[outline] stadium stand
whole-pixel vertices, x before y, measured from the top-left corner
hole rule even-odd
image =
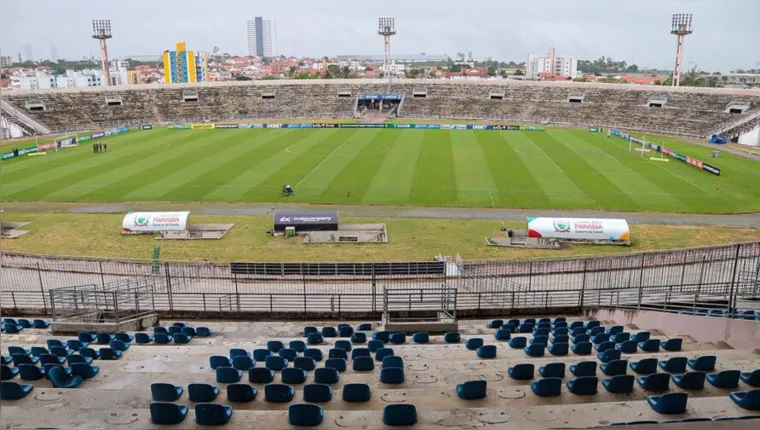
[[[563,319],[523,321],[490,329],[486,320],[460,321],[459,335],[465,340],[478,339],[480,351],[469,349],[465,343],[449,343],[442,334],[428,333],[427,343],[408,342],[378,349],[381,354],[373,357],[365,346],[346,344],[346,338],[326,338],[323,344],[301,349],[279,349],[298,354],[291,362],[265,348],[298,344],[306,339],[302,325],[291,322],[203,322],[214,334],[187,344],[132,344],[117,361],[94,360],[100,370],[79,358],[46,366],[46,372],[32,361],[32,351],[41,352],[41,345],[66,345],[68,340],[43,331],[38,335],[2,334],[4,352],[19,360],[16,366],[3,366],[2,400],[3,424],[9,428],[25,427],[152,428],[152,424],[182,424],[185,429],[211,424],[234,428],[287,428],[291,425],[331,428],[379,428],[402,425],[424,428],[497,428],[501,429],[586,428],[622,423],[679,421],[692,423],[693,428],[707,428],[713,420],[744,419],[758,416],[757,377],[760,359],[752,349],[732,349],[727,344],[704,343],[660,329],[643,331],[631,325],[617,326],[607,321],[590,321],[585,317],[570,314]],[[678,344],[678,350],[620,352],[608,355],[579,355],[569,350],[567,355],[534,357],[492,335],[498,330],[516,331],[519,326],[527,329],[523,334],[513,333],[511,340],[522,338],[530,345],[545,345],[541,332],[563,333],[572,323],[576,334],[609,331],[622,338],[649,339],[672,346]],[[275,366],[253,363],[246,381],[243,372],[232,368],[228,357],[250,359],[252,354]],[[305,355],[331,356],[351,348],[351,353],[316,363]],[[497,351],[494,358],[481,359],[482,347]],[[350,363],[340,371],[331,366],[336,360]],[[50,408],[50,401],[71,405],[70,408]],[[357,363],[369,359],[370,367],[357,369]],[[79,357],[87,348],[66,355]],[[306,358],[311,366],[299,366]],[[708,323],[717,319],[705,316]]]
[[[497,120],[531,123],[549,123],[574,126],[615,127],[640,131],[708,137],[713,133],[742,127],[757,120],[760,109],[760,95],[755,91],[730,89],[645,86],[616,84],[539,82],[502,80],[463,81],[427,80],[407,80],[393,83],[389,89],[387,80],[344,80],[284,81],[235,82],[150,86],[18,91],[7,95],[6,100],[14,108],[38,123],[57,131],[79,128],[102,128],[120,125],[283,118],[349,118],[357,115],[357,97],[361,94],[393,93],[405,95],[396,114],[405,118]],[[108,106],[105,98],[121,100],[119,105]],[[185,101],[188,91],[197,95],[194,101]]]

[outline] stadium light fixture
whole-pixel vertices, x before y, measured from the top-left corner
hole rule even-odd
[[[106,40],[112,38],[111,27],[110,20],[99,19],[99,20],[92,20],[93,33],[92,38],[99,40],[100,44],[101,68],[101,85],[110,86],[111,82],[110,77],[109,61]]]
[[[685,37],[693,33],[692,25],[692,14],[675,14],[672,16],[671,29],[671,34],[676,35],[677,37],[677,43],[676,60],[672,82],[672,86],[679,86],[683,62],[683,48]]]
[[[391,54],[390,47],[391,36],[396,35],[395,26],[395,19],[392,17],[382,17],[378,19],[378,34],[384,37],[385,51],[384,65],[383,69],[385,76],[390,77]]]

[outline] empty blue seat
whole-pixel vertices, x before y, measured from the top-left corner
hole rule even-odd
[[[73,354],[66,357],[66,360],[70,366],[74,364],[91,364],[93,360],[92,358],[83,356],[81,355],[75,355]]]
[[[332,387],[328,385],[320,383],[314,383],[305,385],[303,391],[303,397],[304,401],[314,403],[323,403],[331,401],[333,392]]]
[[[188,414],[188,406],[184,405],[178,405],[173,403],[159,402],[150,403],[150,409],[151,419],[154,424],[161,425],[172,425],[182,423]]]
[[[592,353],[592,349],[593,345],[591,342],[581,342],[572,346],[572,350],[574,354],[579,355],[589,355]]]
[[[316,366],[314,359],[307,357],[298,357],[293,361],[294,365],[293,367],[299,369],[307,371],[315,370]]]
[[[91,348],[83,348],[79,350],[79,354],[83,356],[95,359],[101,358],[99,352]]]
[[[511,332],[512,331],[501,328],[494,332],[494,335],[497,340],[504,341],[509,340],[511,337]]]
[[[378,331],[373,333],[372,334],[372,339],[374,340],[378,340],[382,341],[386,343],[390,342],[390,337],[391,333],[388,331]]]
[[[672,373],[683,373],[686,371],[687,359],[686,357],[673,357],[666,360],[659,361],[659,365],[665,372]]]
[[[14,354],[10,357],[12,357],[14,365],[17,367],[22,364],[35,364],[40,361],[40,357],[31,357],[25,354]]]
[[[348,359],[348,354],[346,350],[338,348],[331,348],[328,352],[328,358],[337,358]]]
[[[532,344],[525,347],[524,350],[526,354],[526,355],[534,357],[540,357],[544,356],[546,345],[544,344]]]
[[[706,377],[706,373],[701,371],[695,371],[677,375],[672,375],[672,380],[674,384],[681,388],[688,390],[699,390],[704,388],[704,384]]]
[[[611,349],[613,350],[608,350],[597,354],[597,359],[604,363],[612,361],[621,359],[621,351],[616,349]]]
[[[14,378],[18,375],[19,371],[18,367],[14,367],[12,368],[8,366],[3,364],[4,365],[0,365],[0,380],[3,381],[9,380]],[[26,363],[22,365],[27,365]]]
[[[17,354],[27,355],[31,355],[31,349],[25,349],[21,347],[17,346],[8,346],[8,352],[10,356]]]
[[[278,356],[268,356],[265,360],[265,367],[270,370],[279,371],[287,367],[288,361]]]
[[[334,348],[339,349],[345,350],[347,352],[351,352],[353,348],[351,342],[347,340],[339,340],[335,342],[335,344]]]
[[[638,343],[638,348],[645,352],[659,352],[660,346],[660,341],[656,339],[649,339]]]
[[[70,351],[65,347],[54,346],[50,347],[50,353],[58,357],[64,358],[70,354]]]
[[[356,403],[367,402],[371,400],[371,393],[369,385],[365,384],[357,383],[347,384],[343,387],[342,393],[342,397],[343,401],[352,403]]]
[[[353,359],[353,367],[352,365],[354,371],[370,371],[374,370],[374,361],[372,357],[360,356]]]
[[[544,378],[564,378],[565,374],[565,362],[555,362],[553,363],[549,363],[539,368],[539,374]]]
[[[287,368],[283,369],[281,375],[281,379],[282,383],[293,385],[303,384],[306,380],[307,376],[307,371],[302,369],[297,368]]]
[[[458,332],[448,332],[444,334],[444,341],[447,343],[456,343],[460,342],[460,333]]]
[[[154,337],[146,333],[138,332],[134,334],[135,338],[135,342],[138,344],[147,344],[151,342],[152,342],[153,338]]]
[[[523,323],[517,327],[517,332],[522,333],[530,333],[534,330],[535,326],[532,324],[529,324]]]
[[[657,396],[649,396],[647,399],[648,403],[653,410],[661,414],[680,414],[685,413],[688,396],[686,393],[669,393]]]
[[[375,353],[375,358],[377,361],[381,361],[386,357],[395,355],[393,349],[391,348],[379,348]]]
[[[186,324],[182,322],[175,322],[171,325],[174,327],[176,327],[180,329],[186,326]]]
[[[543,397],[553,397],[560,396],[561,394],[562,379],[558,377],[547,377],[531,383],[531,389],[536,396]]]
[[[257,388],[248,384],[238,383],[233,384],[229,384],[226,388],[227,392],[227,397],[228,401],[233,402],[250,402],[254,400],[256,396],[257,392]]]
[[[336,369],[330,368],[317,368],[314,372],[314,382],[324,384],[333,384],[338,383],[339,379],[339,373]]]
[[[338,328],[338,333],[339,337],[350,337],[353,335],[354,331],[353,327],[349,325],[340,325]]]
[[[199,337],[209,337],[212,335],[212,331],[210,328],[206,327],[197,327],[196,330],[196,335]]]
[[[497,349],[495,345],[484,345],[476,350],[476,353],[479,358],[487,359],[491,359],[496,357]]]
[[[549,336],[547,335],[537,335],[532,338],[529,343],[532,345],[533,344],[542,344],[547,345],[548,343]]]
[[[569,329],[565,327],[561,327],[563,328],[556,328],[551,332],[552,336],[556,337],[557,336],[566,336],[569,343]]]
[[[18,325],[5,323],[1,325],[3,330],[4,331],[9,334],[16,334],[22,331],[23,327]]]
[[[651,333],[647,331],[644,331],[633,334],[631,339],[637,342],[642,342],[646,341],[650,339]]]
[[[160,344],[169,344],[172,340],[172,336],[171,338],[168,334],[162,333],[154,333],[154,339],[155,343]]]
[[[569,343],[554,343],[554,344],[548,347],[547,349],[551,355],[558,356],[564,356],[568,355],[569,345]]]
[[[522,322],[524,323],[534,325],[536,324],[536,319],[534,318],[527,318]]]
[[[46,349],[48,348],[37,346],[32,346],[31,349],[31,355],[33,356],[37,356],[37,357],[43,354],[50,354],[50,352]],[[4,362],[3,362],[2,364],[8,364]]]
[[[745,383],[753,387],[760,387],[760,368],[751,372],[740,373],[740,379]]]
[[[181,333],[186,335],[190,337],[194,337],[197,335],[196,331],[193,327],[189,327],[188,326],[181,328]]]
[[[457,394],[459,398],[466,400],[473,400],[482,399],[487,396],[487,382],[483,380],[474,380],[472,381],[467,381],[463,383],[457,384],[456,389]]]
[[[320,331],[316,328],[318,327],[310,326],[305,326],[303,332],[305,337],[308,337],[309,334],[313,333],[317,333]]]
[[[637,342],[633,340],[626,340],[626,341],[619,343],[615,344],[615,348],[620,351],[620,352],[629,354],[636,353],[637,349]]]
[[[656,358],[647,358],[639,361],[631,362],[629,366],[633,371],[639,374],[651,374],[657,372],[658,362]]]
[[[42,368],[32,364],[21,364],[14,369],[18,369],[18,374],[22,380],[31,381],[40,379],[44,377],[45,375]]]
[[[359,331],[370,331],[373,329],[372,324],[373,323],[360,323],[359,325],[358,323],[356,330]]]
[[[609,342],[610,339],[610,335],[606,333],[601,333],[603,334],[598,334],[592,337],[592,342],[596,345],[606,342]]]
[[[284,384],[269,384],[265,386],[265,399],[267,402],[278,403],[283,403],[290,402],[293,398],[295,394],[294,388],[288,385]]]
[[[265,368],[252,368],[248,370],[249,374],[249,382],[256,384],[265,384],[270,383],[274,380],[275,372],[272,370]]]
[[[42,370],[45,375],[47,379],[50,379],[50,370],[56,367],[58,367],[62,369],[69,375],[71,375],[71,368],[64,368],[62,364],[54,363],[49,363],[42,366]]]
[[[230,419],[233,411],[232,407],[218,404],[208,403],[195,404],[195,414],[196,422],[201,425],[225,425]]]
[[[230,358],[232,358],[238,356],[249,356],[249,354],[245,349],[237,348],[232,348],[229,350],[229,354]],[[268,352],[270,351],[266,350],[264,350]],[[262,360],[263,362],[263,357]]]
[[[548,328],[542,328],[540,329],[536,329],[533,331],[534,341],[536,337],[541,338],[547,339],[546,340],[545,344],[546,343],[548,342],[548,338],[550,331]]]
[[[633,375],[620,374],[608,379],[603,380],[602,383],[606,390],[611,393],[618,394],[629,394],[633,392],[633,389],[635,378]]]
[[[232,367],[232,364],[228,358],[223,356],[211,356],[209,359],[210,367],[215,370],[219,367]]]
[[[367,342],[366,334],[362,332],[356,332],[352,334],[351,339],[351,343],[356,344],[363,344]]]
[[[328,338],[332,338],[337,337],[337,332],[335,328],[336,327],[331,327],[327,326],[322,328],[321,332],[323,337]]]
[[[77,335],[78,340],[84,343],[91,343],[96,341],[96,336],[90,333],[86,332],[79,332]]]
[[[181,327],[173,326],[169,326],[171,327],[167,327],[167,333],[169,336],[173,336],[176,334],[180,334],[181,332]]]
[[[587,334],[593,337],[600,334],[604,334],[604,328],[600,326],[601,327],[596,327],[589,329],[587,329]]]
[[[168,334],[168,332],[166,328],[165,327],[155,326],[154,328],[153,326],[153,331],[154,335],[157,334]]]
[[[402,357],[394,356],[389,356],[384,358],[382,362],[382,366],[383,368],[388,367],[393,367],[404,368],[404,362]]]
[[[570,364],[569,369],[572,374],[577,377],[586,377],[595,376],[596,374],[597,365],[596,361],[586,361],[571,365]]]
[[[497,329],[501,327],[504,323],[504,321],[500,319],[496,319],[488,322],[487,326],[488,328]]]
[[[418,332],[413,334],[412,339],[414,343],[419,344],[425,344],[429,342],[429,333],[425,332]]]
[[[67,348],[66,347],[66,346],[63,342],[58,339],[48,339],[46,342],[48,348],[57,347]]]
[[[99,344],[109,344],[112,339],[112,337],[110,334],[101,332],[96,334],[96,343]],[[50,348],[50,341],[48,341],[48,345]]]
[[[665,373],[654,373],[647,375],[638,377],[637,381],[645,390],[649,391],[658,392],[667,391],[669,388],[670,375]]]
[[[660,346],[667,351],[681,351],[683,339],[679,338],[674,338],[666,340],[660,342]]]
[[[39,356],[39,360],[41,365],[50,364],[62,364],[66,361],[66,357],[59,357],[55,355],[49,354],[43,354]]]
[[[0,383],[0,400],[18,400],[23,398],[27,395],[33,390],[34,386],[30,384],[21,384],[14,382],[4,381]]]
[[[267,342],[267,349],[272,352],[275,353],[279,352],[280,350],[284,348],[283,342],[282,342],[278,340],[271,340]]]
[[[125,351],[129,349],[129,344],[119,340],[115,339],[113,339],[109,344],[109,348],[119,351]]]
[[[465,343],[465,345],[466,349],[471,350],[476,350],[481,347],[484,343],[482,338],[469,338]]]
[[[621,333],[624,331],[624,327],[619,325],[617,326],[612,326],[608,328],[607,327],[606,333],[611,335],[615,335],[616,334]]]
[[[569,327],[572,329],[580,328],[584,327],[584,323],[581,321],[574,321],[570,323]]]
[[[511,378],[517,380],[528,380],[533,379],[534,375],[535,368],[534,364],[530,363],[522,363],[508,368],[508,373]]]
[[[265,361],[266,357],[267,357],[273,354],[270,353],[272,352],[267,349],[257,349],[253,350],[253,357],[255,361]]]
[[[368,350],[373,353],[377,351],[379,349],[384,347],[384,342],[380,340],[372,340],[368,342],[367,347],[368,345]]]
[[[700,356],[695,359],[686,361],[690,367],[696,371],[706,372],[713,371],[716,363],[717,357],[713,355],[707,356]]]
[[[527,343],[527,338],[525,337],[513,337],[515,338],[511,338],[508,342],[509,346],[514,349],[521,349],[526,347]]]
[[[216,383],[235,383],[239,382],[242,376],[242,371],[231,367],[219,367],[215,370],[216,374]]]
[[[745,409],[750,410],[760,410],[760,389],[756,389],[754,390],[738,392],[731,392],[729,395],[732,400],[739,406]]]
[[[219,394],[219,389],[218,387],[203,383],[193,383],[188,385],[188,397],[190,401],[197,402],[213,402]]]
[[[56,366],[49,370],[47,374],[52,383],[54,387],[59,388],[75,388],[79,386],[83,380],[83,376],[73,376],[64,370],[62,367]]]
[[[390,426],[413,426],[417,421],[417,415],[416,406],[409,404],[392,404],[384,407],[383,414],[383,424]]]
[[[288,415],[289,423],[294,426],[305,427],[312,427],[320,425],[324,418],[324,410],[321,406],[312,404],[295,404],[289,406]]]
[[[740,376],[740,371],[736,370],[725,370],[717,373],[707,375],[706,378],[712,385],[718,388],[737,388]]]
[[[192,338],[189,336],[185,334],[181,333],[174,333],[176,334],[172,335],[172,339],[175,344],[186,344],[190,342]]]
[[[325,368],[332,368],[338,371],[338,372],[342,372],[346,371],[347,363],[346,359],[342,358],[330,358],[325,361]]]
[[[608,342],[603,342],[595,345],[595,348],[597,352],[604,352],[610,350],[614,350],[616,345],[615,343],[611,341],[606,341]]]
[[[601,363],[600,368],[605,375],[610,376],[624,375],[626,373],[628,365],[628,360],[614,360],[607,363]]]
[[[322,361],[323,357],[321,350],[314,348],[307,348],[304,352],[304,357],[307,357],[312,358],[315,362],[319,362]]]
[[[9,364],[13,362],[13,361],[12,357],[3,355],[1,356],[0,357],[0,364],[8,365]]]
[[[183,391],[183,387],[168,383],[152,383],[151,386],[151,393],[153,401],[162,402],[173,402],[178,400],[181,396],[184,390]]]
[[[597,393],[598,379],[596,376],[583,376],[585,377],[580,377],[574,380],[567,381],[566,385],[571,393],[578,395],[592,395]]]
[[[551,342],[552,344],[563,343],[569,343],[570,339],[568,335],[564,334],[560,335],[555,335],[551,338]]]
[[[278,355],[283,358],[289,361],[293,361],[297,356],[298,358],[298,353],[296,350],[288,348],[284,348],[279,351]]]
[[[32,322],[33,328],[38,329],[45,329],[49,327],[50,323],[46,321],[39,319],[34,319]]]
[[[299,353],[303,353],[307,348],[307,347],[306,343],[300,340],[294,340],[289,342],[289,348]]]
[[[571,336],[575,337],[583,335],[584,336],[588,336],[585,329],[581,327],[579,327],[571,329],[571,333],[570,331]]]
[[[122,332],[118,332],[120,333],[116,333],[113,337],[116,339],[121,341],[125,343],[130,343],[134,340],[134,336],[127,334],[129,333]]]

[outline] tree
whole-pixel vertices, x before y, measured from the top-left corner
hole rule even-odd
[[[271,60],[267,57],[263,57],[262,59],[262,63],[265,65],[269,65],[271,62]]]
[[[514,73],[515,76],[522,76],[526,74],[521,70],[523,69],[518,68]]]
[[[4,74],[0,74],[0,79],[7,79],[10,77],[7,74],[3,73]]]
[[[496,76],[496,68],[494,67],[488,67],[487,70],[488,75],[491,76]]]
[[[235,75],[235,80],[238,81],[249,81],[253,80],[249,77],[244,75],[237,75],[236,77]]]
[[[578,77],[573,79],[574,82],[588,82],[588,78],[584,75],[585,76]]]
[[[458,64],[455,64],[449,67],[449,71],[453,73],[457,73],[461,72],[462,68],[462,66]]]
[[[352,77],[352,73],[350,68],[348,67],[350,66],[344,66],[341,70],[341,77],[345,79],[348,79]]]
[[[295,66],[291,66],[289,70],[289,74],[290,76],[294,75],[297,69]]]

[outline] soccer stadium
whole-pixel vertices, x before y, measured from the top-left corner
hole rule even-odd
[[[0,425],[4,428],[144,429],[148,428],[389,429],[524,429],[604,427],[698,429],[757,428],[760,418],[760,159],[729,144],[760,125],[760,94],[754,90],[512,80],[328,79],[142,85],[22,90],[4,93],[0,104],[4,117],[28,136],[3,145],[0,177],[2,378]]]

